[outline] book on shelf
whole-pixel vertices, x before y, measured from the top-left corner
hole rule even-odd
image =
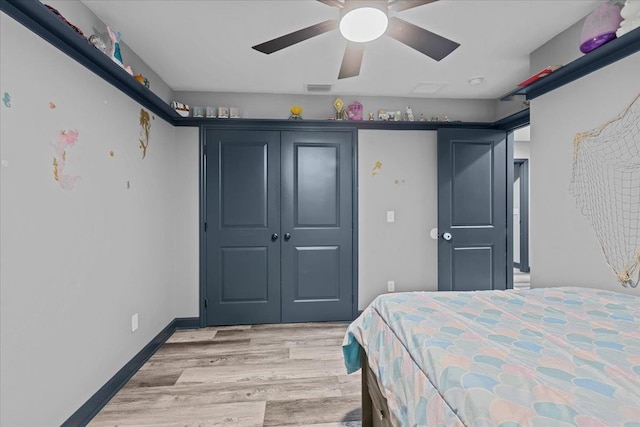
[[[550,74],[556,70],[562,67],[562,65],[552,65],[554,66],[549,66],[541,70],[518,84],[519,87],[526,87],[544,77]]]

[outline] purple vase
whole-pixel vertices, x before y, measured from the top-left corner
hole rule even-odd
[[[587,53],[616,38],[616,32],[622,20],[620,13],[620,9],[617,5],[604,4],[593,11],[586,19],[582,31],[580,49],[582,53]]]

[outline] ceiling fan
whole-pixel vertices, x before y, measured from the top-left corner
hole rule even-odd
[[[375,0],[371,1],[357,0],[316,0],[322,3],[340,9],[340,19],[325,21],[251,47],[267,55],[303,41],[333,30],[339,27],[342,34],[348,41],[339,73],[338,80],[359,75],[365,46],[365,42],[374,40],[385,34],[437,61],[441,60],[455,50],[460,44],[403,20],[394,16],[389,17],[389,12],[397,12],[428,4],[439,0]]]

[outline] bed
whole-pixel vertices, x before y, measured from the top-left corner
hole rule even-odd
[[[565,287],[527,290],[461,292],[423,292],[388,294],[377,297],[349,327],[345,336],[343,350],[347,370],[351,373],[362,368],[363,402],[363,426],[428,426],[511,427],[522,426],[545,427],[583,426],[587,427],[640,427],[640,297],[594,289]]]

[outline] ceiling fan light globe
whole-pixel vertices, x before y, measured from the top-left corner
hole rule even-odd
[[[386,12],[374,7],[361,7],[349,11],[342,16],[339,27],[342,35],[349,41],[362,43],[374,40],[378,38],[384,34],[388,25],[388,18]]]

